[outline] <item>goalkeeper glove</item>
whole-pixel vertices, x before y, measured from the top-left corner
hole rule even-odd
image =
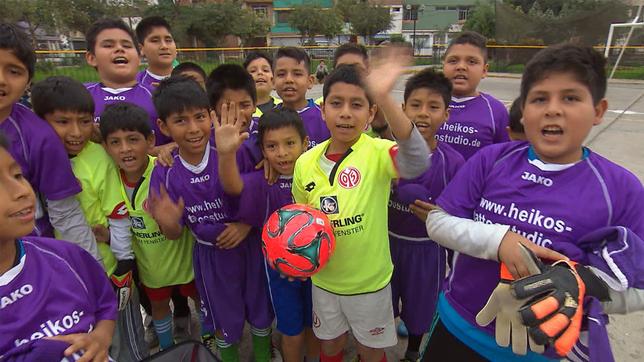
[[[134,259],[127,259],[118,261],[117,267],[114,273],[110,277],[117,294],[118,306],[118,311],[124,310],[127,305],[128,304],[132,294],[133,282],[133,271],[135,264]]]

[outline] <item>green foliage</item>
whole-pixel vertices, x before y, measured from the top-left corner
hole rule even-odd
[[[496,23],[494,7],[491,3],[487,2],[482,3],[477,1],[473,12],[469,16],[464,25],[463,29],[477,32],[488,38],[495,38],[495,33]]]
[[[336,4],[336,8],[343,18],[349,24],[353,34],[363,36],[366,43],[372,43],[372,37],[376,34],[391,29],[392,25],[392,18],[388,8],[369,3],[363,0],[339,0]]]
[[[289,15],[288,21],[290,26],[299,31],[303,43],[315,44],[315,36],[321,34],[328,38],[332,38],[340,34],[342,30],[343,22],[341,17],[335,9],[327,9],[315,4],[296,5],[293,10]]]

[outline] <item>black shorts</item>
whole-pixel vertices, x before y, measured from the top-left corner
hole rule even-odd
[[[450,333],[439,319],[434,328],[423,354],[422,362],[446,362],[455,361],[462,362],[487,362],[488,360],[480,355],[462,342],[456,337]]]

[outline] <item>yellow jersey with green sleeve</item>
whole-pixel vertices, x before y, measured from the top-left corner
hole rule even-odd
[[[133,249],[141,281],[148,288],[160,288],[175,285],[186,284],[194,280],[192,252],[193,250],[194,238],[185,226],[178,240],[169,240],[162,234],[158,225],[146,210],[146,205],[149,193],[149,185],[156,158],[149,156],[148,164],[143,176],[136,185],[130,196],[126,190],[126,185],[120,180],[122,198],[123,198],[131,219],[133,239]]]
[[[252,116],[254,118],[260,118],[263,114],[259,107],[256,107],[256,109]],[[272,99],[275,106],[276,105],[280,104],[283,102],[282,99],[271,96]]]
[[[353,295],[374,292],[386,287],[390,281],[393,270],[390,254],[388,235],[388,204],[391,180],[398,177],[395,161],[397,146],[393,141],[371,138],[363,133],[356,143],[335,163],[325,156],[330,140],[321,143],[300,156],[296,162],[293,180],[292,192],[296,203],[305,204],[320,210],[328,216],[334,229],[336,244],[334,253],[325,267],[312,277],[313,284],[332,293],[342,295]]]
[[[87,221],[90,226],[101,225],[108,228],[108,218],[120,219],[128,217],[126,208],[118,188],[119,180],[117,169],[112,160],[101,145],[89,141],[81,152],[70,160],[74,174],[81,184],[82,190],[76,197]],[[112,275],[117,266],[117,261],[108,243],[97,242],[98,249],[103,259],[104,268],[108,276]]]

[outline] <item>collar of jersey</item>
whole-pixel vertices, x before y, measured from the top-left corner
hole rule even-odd
[[[115,88],[105,87],[101,87],[101,89],[109,93],[114,94],[119,94],[132,89],[134,87]]]
[[[160,81],[165,79],[169,77],[170,76],[163,76],[155,74],[149,71],[149,69],[146,69],[146,72],[148,75],[156,80]]]
[[[573,163],[563,164],[546,163],[539,159],[532,145],[529,146],[528,153],[528,157],[529,163],[533,165],[543,171],[562,171],[572,167],[582,160],[584,160],[589,157],[589,152],[588,148],[584,147],[582,149],[582,156],[581,160]]]
[[[477,98],[477,96],[463,97],[458,97],[452,96],[451,99],[451,101],[457,103],[461,103],[469,101],[473,99]]]
[[[8,284],[21,272],[24,267],[26,256],[23,243],[21,240],[18,240],[18,248],[17,252],[19,257],[19,263],[10,269],[2,275],[0,275],[0,287]]]
[[[303,108],[299,110],[297,110],[298,114],[304,112],[310,108],[316,106],[315,101],[312,99],[308,99],[307,101],[307,105]],[[281,100],[280,99],[280,103],[275,105],[275,108],[280,109],[284,108],[283,107],[283,104]]]
[[[179,159],[183,166],[191,172],[195,174],[199,174],[204,171],[209,162],[210,146],[211,148],[209,141],[205,149],[204,155],[202,159],[198,165],[193,165],[189,163],[182,158],[178,152],[177,153]]]

